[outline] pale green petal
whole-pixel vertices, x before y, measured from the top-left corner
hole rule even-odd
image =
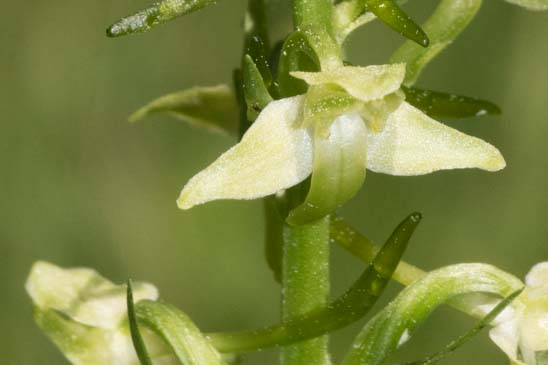
[[[543,301],[530,302],[524,309],[519,324],[519,331],[520,335],[519,342],[520,351],[523,356],[525,362],[536,365],[534,360],[538,353],[544,352],[548,352],[548,330],[547,326],[548,322],[548,297]]]
[[[310,85],[330,84],[334,84],[339,86],[346,90],[352,96],[364,102],[366,102],[381,98],[398,90],[405,76],[405,64],[394,64],[392,65],[376,65],[364,67],[348,66],[336,68],[328,71],[316,72],[292,72],[291,75],[305,81]]]
[[[271,102],[260,114],[257,119],[243,137],[242,141],[227,151],[208,167],[192,178],[183,189],[177,202],[180,209],[188,209],[196,205],[219,199],[252,199],[267,196],[292,186],[302,181],[312,172],[312,139],[309,130],[295,127],[304,99],[302,95]]]
[[[36,323],[55,344],[71,364],[78,365],[140,365],[137,357],[127,328],[122,326],[116,330],[107,330],[102,328],[89,326],[76,322],[54,310],[42,310],[37,307],[34,315]],[[154,365],[180,365],[167,346],[160,339],[157,335],[145,328],[142,332],[153,361]]]
[[[370,130],[368,135],[367,168],[373,171],[394,175],[418,175],[425,174],[440,170],[464,168],[478,168],[490,171],[496,171],[505,167],[505,162],[501,154],[495,147],[480,139],[469,136],[436,121],[404,101],[398,109],[390,116],[383,131],[376,133]]]
[[[135,355],[131,341],[129,337],[120,336],[118,332],[89,326],[73,321],[66,317],[52,310],[40,310],[38,307],[35,312],[35,320],[38,325],[49,337],[72,364],[77,365],[99,365],[110,364],[139,365],[138,361]],[[115,356],[112,352],[115,348],[117,352]],[[116,345],[111,347],[111,343]]]
[[[548,0],[506,0],[507,2],[515,4],[521,6],[530,10],[547,10],[548,8]]]
[[[517,359],[518,343],[518,322],[515,318],[511,320],[507,321],[490,330],[489,335],[492,341],[512,360],[512,364],[521,365],[526,365]]]
[[[526,283],[528,287],[537,288],[543,288],[543,287],[548,289],[548,262],[542,262],[535,265],[529,272],[526,277]]]
[[[548,355],[548,262],[543,262],[536,265],[531,269],[526,278],[527,289],[519,299],[523,305],[519,326],[520,336],[520,349],[526,363],[534,363],[537,356],[544,356]],[[538,362],[538,365],[545,364],[542,362]]]
[[[195,87],[185,90],[165,95],[149,103],[130,116],[130,121],[134,122],[153,114],[164,114],[169,115],[188,123],[196,127],[204,128],[211,131],[226,133],[230,135],[237,135],[238,129],[239,113],[235,95],[231,88],[226,85],[215,85],[217,86],[199,87]]]
[[[64,269],[46,262],[35,262],[26,283],[26,290],[36,306],[42,311],[51,310],[58,311],[76,321],[90,326],[108,329],[115,329],[126,316],[126,285],[115,285],[91,269],[84,268]],[[154,286],[144,283],[135,283],[134,288],[135,301],[146,299],[156,300],[158,296],[158,291]]]
[[[543,262],[534,266],[526,277],[527,287],[514,303],[513,314],[497,321],[498,325],[490,331],[490,337],[508,356],[513,364],[522,365],[547,365],[548,353],[548,262]]]

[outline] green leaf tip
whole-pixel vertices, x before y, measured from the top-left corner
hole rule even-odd
[[[146,32],[156,26],[167,22],[175,18],[201,9],[209,5],[215,4],[217,0],[165,0],[153,4],[149,7],[130,16],[121,19],[107,28],[106,35],[111,38],[118,37],[130,34]]]
[[[420,26],[413,21],[397,4],[394,0],[366,0],[365,2],[367,10],[371,11],[375,15],[391,28],[399,33],[403,36],[413,41],[423,47],[429,47],[430,41],[427,35]]]
[[[351,288],[335,301],[332,305],[333,308],[339,308],[344,312],[352,312],[358,318],[366,314],[383,292],[401,260],[402,257],[415,230],[421,219],[420,213],[412,213],[403,220],[394,230],[383,246],[375,256],[372,262],[357,281],[353,284]]]
[[[415,230],[422,219],[421,213],[413,212],[404,219],[395,229],[373,261],[373,265],[378,273],[383,276],[388,280],[392,276]]]
[[[487,115],[497,115],[501,114],[501,109],[495,104],[489,101],[460,95],[446,93],[435,91],[402,86],[407,102],[419,109],[432,118],[438,119],[441,118],[466,118]]]
[[[151,358],[146,348],[146,346],[138,326],[135,310],[135,306],[133,298],[133,294],[132,285],[131,279],[128,279],[127,286],[127,308],[129,325],[132,341],[139,360],[142,365],[153,365]]]

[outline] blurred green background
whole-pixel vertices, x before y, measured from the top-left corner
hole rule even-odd
[[[0,98],[1,102],[0,141],[0,347],[2,365],[67,364],[33,323],[30,303],[22,286],[34,260],[48,260],[62,266],[91,266],[119,283],[129,277],[156,283],[164,298],[184,309],[205,330],[249,328],[278,320],[279,291],[264,263],[262,241],[262,211],[260,202],[216,202],[187,211],[177,210],[175,200],[184,183],[234,142],[159,116],[132,126],[126,122],[127,116],[142,104],[162,94],[195,85],[209,85],[230,81],[231,70],[239,64],[244,1],[229,0],[143,35],[112,40],[104,36],[105,27],[118,18],[149,4],[146,0],[88,1],[6,2],[0,27]],[[426,269],[461,262],[489,262],[522,277],[534,263],[548,258],[548,194],[548,40],[548,13],[532,13],[500,1],[488,0],[471,25],[452,46],[431,64],[418,85],[493,100],[503,107],[503,116],[449,122],[459,129],[492,142],[500,148],[509,163],[505,170],[494,174],[478,171],[448,171],[420,177],[399,178],[369,173],[365,187],[342,213],[354,224],[380,243],[400,219],[413,210],[420,210],[425,217],[405,258]],[[472,320],[449,309],[440,309],[393,361],[416,359],[435,350],[472,325]],[[401,38],[377,22],[354,33],[348,44],[348,58],[355,63],[384,63]],[[484,334],[442,363],[506,364],[506,360]],[[333,251],[333,293],[339,293],[364,268],[361,263],[336,247]],[[291,22],[285,14],[286,1],[274,0],[271,8],[280,18],[271,24],[277,37],[288,31]],[[336,333],[333,341],[334,353],[339,357],[361,324]],[[423,19],[438,1],[412,1],[407,8],[417,19]],[[277,359],[276,350],[245,356],[244,364],[271,364]]]

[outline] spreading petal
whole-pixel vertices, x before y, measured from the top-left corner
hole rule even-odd
[[[368,102],[377,99],[381,98],[398,90],[404,79],[405,73],[405,64],[388,64],[386,65],[376,65],[364,67],[349,66],[341,67],[326,71],[318,72],[292,72],[291,75],[305,81],[310,85],[330,84],[334,84],[341,87],[354,97],[364,102]]]
[[[480,139],[469,136],[436,121],[404,101],[400,106],[389,118],[384,129],[380,132],[376,133],[370,130],[368,136],[367,168],[373,171],[394,175],[418,175],[425,174],[440,170],[463,168],[478,168],[490,171],[496,171],[505,167],[505,161],[500,153],[495,147]]]
[[[208,167],[192,178],[183,189],[177,202],[180,209],[188,209],[196,205],[219,199],[252,199],[267,196],[292,186],[304,180],[312,171],[312,138],[308,130],[295,127],[304,100],[302,95],[271,102],[262,112],[240,142],[222,155]]]

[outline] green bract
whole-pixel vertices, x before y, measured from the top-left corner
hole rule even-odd
[[[311,87],[307,94],[274,101],[267,105],[239,143],[230,149],[204,170],[192,178],[183,189],[178,200],[179,207],[184,209],[216,199],[253,199],[270,195],[295,185],[307,178],[317,166],[329,169],[330,164],[323,164],[315,150],[321,145],[319,137],[341,150],[354,145],[353,155],[360,156],[365,153],[365,166],[372,171],[394,175],[421,175],[444,169],[473,168],[495,171],[504,168],[505,162],[499,151],[492,145],[441,124],[402,100],[402,94],[399,89],[404,77],[404,65],[397,64],[365,67],[342,67],[317,73],[293,72],[294,76],[304,79]],[[334,209],[355,193],[355,179],[360,179],[360,175],[353,175],[349,183],[354,191],[348,194],[347,184],[343,179],[327,183],[336,187],[338,183],[345,194],[340,193],[341,199],[325,203]],[[344,164],[330,167],[339,176],[349,176],[344,169],[356,169],[355,161],[346,160],[343,156],[353,156],[348,150],[336,160]],[[357,124],[363,123],[366,132],[361,144],[355,142]],[[303,123],[303,119],[310,119],[313,123]],[[327,115],[329,123],[323,123]],[[320,215],[312,215],[316,220]],[[312,175],[312,188],[315,181]]]
[[[210,130],[235,135],[238,130],[238,111],[236,102],[236,98],[232,90],[226,85],[221,85],[202,87],[195,87],[185,90],[165,95],[149,103],[141,108],[130,117],[130,121],[133,122],[140,120],[152,114],[166,114],[182,120],[192,125],[202,127]]]
[[[64,269],[46,262],[37,262],[33,266],[26,284],[27,291],[35,305],[35,319],[38,325],[57,346],[71,363],[77,365],[140,365],[131,340],[127,319],[126,300],[126,286],[113,284],[93,270],[84,268]],[[155,365],[175,365],[179,364],[169,348],[151,331],[143,330],[142,332]],[[136,301],[147,299],[156,300],[159,293],[154,286],[144,283],[134,283],[133,295]]]
[[[490,337],[509,357],[513,365],[548,365],[548,262],[542,262],[533,267],[526,278],[526,289],[515,301],[512,309],[502,313],[497,319],[497,326],[490,331]]]
[[[148,31],[156,26],[167,22],[180,16],[194,12],[208,6],[216,3],[216,0],[164,0],[153,4],[147,8],[127,17],[121,19],[112,25],[107,30],[107,36],[112,37],[117,37],[129,34],[140,33]]]

